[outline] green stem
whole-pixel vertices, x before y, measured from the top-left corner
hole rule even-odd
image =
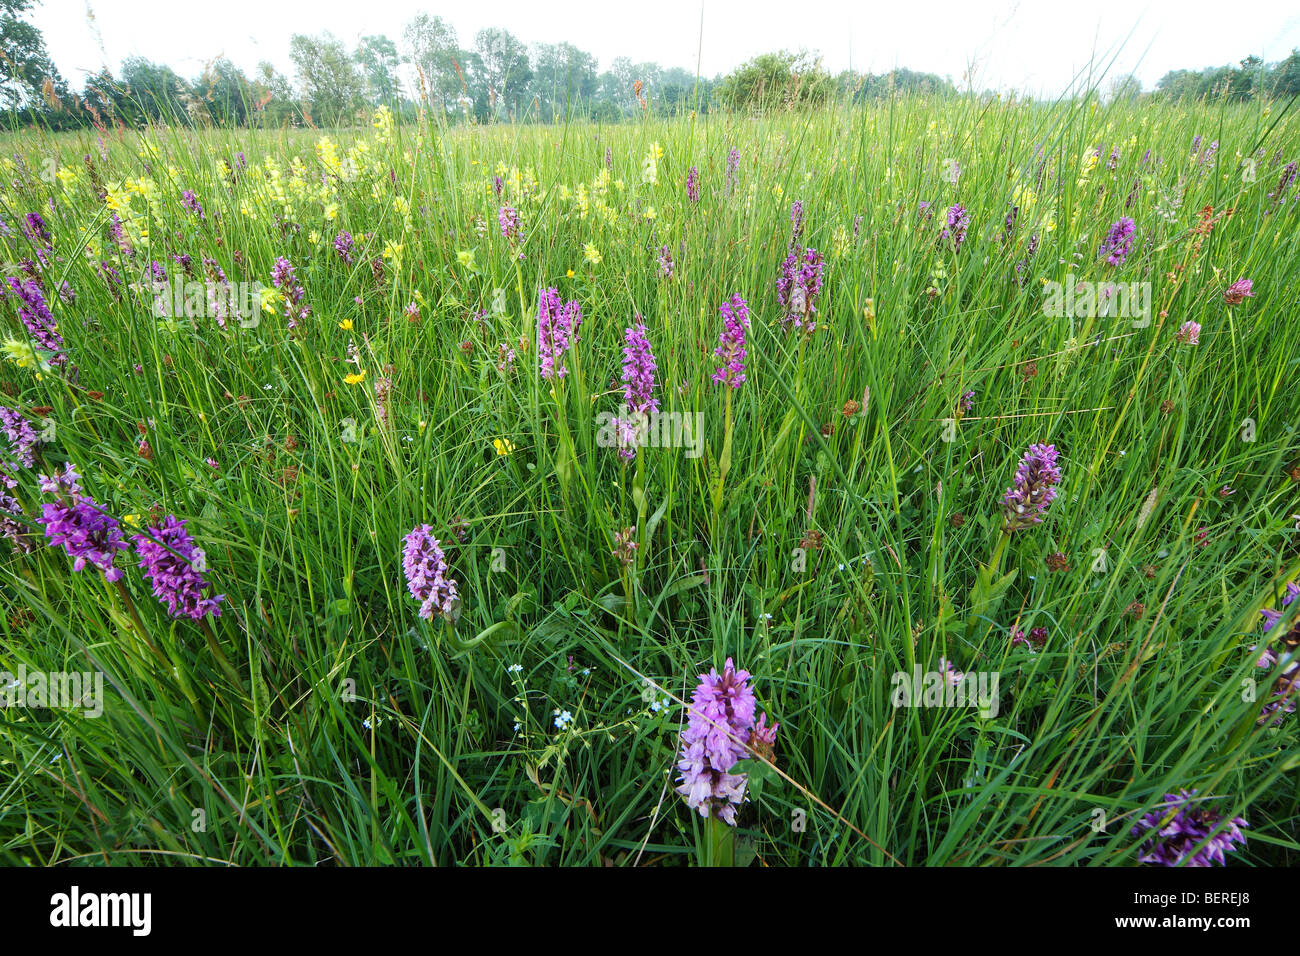
[[[719,818],[711,815],[705,823],[704,842],[701,865],[708,867],[733,867],[735,863],[735,829]]]
[[[144,643],[152,654],[161,662],[168,671],[173,667],[172,663],[150,638],[124,584],[119,580],[113,583],[115,590],[110,589],[110,594],[116,593],[121,600],[133,624],[132,628]]]
[[[732,394],[734,389],[725,386],[725,422],[724,441],[718,464],[718,479],[713,491],[713,500],[714,522],[716,526],[726,477],[731,463],[733,431]]]
[[[208,619],[203,617],[200,623],[209,651],[236,688],[243,690],[243,680],[220,648],[215,634]]]

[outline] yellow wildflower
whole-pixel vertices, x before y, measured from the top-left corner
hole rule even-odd
[[[7,337],[0,345],[7,359],[13,362],[20,368],[34,368],[41,372],[51,372],[51,367],[48,363],[32,346],[29,341]]]
[[[278,290],[273,286],[264,286],[259,289],[259,296],[262,310],[272,315],[276,314],[274,303],[278,295]]]

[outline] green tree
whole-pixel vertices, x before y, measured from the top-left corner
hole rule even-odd
[[[1194,98],[1199,95],[1200,75],[1194,71],[1183,69],[1168,71],[1156,84],[1156,91],[1160,96],[1173,100],[1188,98]]]
[[[1300,94],[1300,50],[1293,49],[1287,59],[1276,64],[1270,74],[1267,90],[1273,97],[1289,97]]]
[[[654,99],[657,107],[669,115],[676,115],[694,109],[696,89],[696,76],[685,69],[673,67],[661,72]],[[703,101],[707,94],[707,80],[700,78],[701,98]]]
[[[205,102],[211,120],[218,125],[230,126],[247,124],[251,108],[250,98],[251,92],[248,78],[229,60],[223,57],[209,64],[194,85],[196,94]]]
[[[251,111],[249,117],[249,123],[265,128],[279,128],[299,122],[301,117],[292,86],[288,78],[267,61],[262,61],[258,65],[250,85]]]
[[[620,81],[617,75],[610,69],[598,74],[596,90],[596,107],[592,116],[602,122],[616,122],[628,115],[624,105]]]
[[[423,78],[429,97],[440,105],[444,113],[453,109],[462,93],[467,92],[464,77],[466,57],[459,46],[456,31],[440,17],[420,13],[404,28],[402,36],[406,62],[412,64]]]
[[[616,95],[618,104],[625,113],[634,113],[640,109],[642,104],[635,90],[640,82],[640,97],[648,101],[653,91],[657,90],[661,81],[662,69],[654,62],[633,63],[628,57],[618,57],[611,62],[611,73],[617,78]]]
[[[491,28],[478,31],[475,38],[475,51],[478,55],[477,72],[487,100],[487,110],[490,115],[498,115],[503,109],[517,115],[532,76],[532,70],[525,45],[508,31],[500,28]]]
[[[534,71],[532,90],[540,106],[540,119],[548,122],[563,118],[567,110],[588,113],[597,89],[596,58],[567,42],[553,45],[541,44],[534,48]]]
[[[1142,85],[1139,79],[1131,73],[1115,77],[1110,83],[1109,98],[1111,102],[1124,102],[1131,103],[1139,98],[1142,92]]]
[[[1231,70],[1226,96],[1232,101],[1240,101],[1252,98],[1255,92],[1256,85],[1262,78],[1264,67],[1262,59],[1253,55],[1240,61],[1240,68]]]
[[[342,41],[327,32],[319,36],[293,35],[290,44],[290,56],[295,65],[299,88],[307,104],[314,124],[324,126],[340,125],[350,121],[364,100],[364,82],[354,61],[346,52]]]
[[[749,60],[723,79],[718,91],[720,98],[732,109],[752,111],[795,108],[822,104],[828,100],[834,87],[834,81],[822,66],[819,58],[805,51],[798,54],[785,51],[763,54]]]
[[[365,83],[365,96],[370,105],[393,104],[400,99],[396,70],[400,63],[396,45],[385,35],[361,37],[354,55]]]
[[[135,120],[165,123],[185,122],[187,118],[184,98],[187,88],[186,81],[167,66],[154,63],[142,57],[128,57],[122,64],[122,82]]]
[[[67,95],[66,86],[46,52],[43,36],[35,26],[20,17],[33,7],[35,0],[0,0],[0,107],[9,110],[38,107],[44,102],[54,109]]]

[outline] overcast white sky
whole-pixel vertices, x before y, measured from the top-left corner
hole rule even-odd
[[[166,64],[188,78],[199,74],[206,61],[223,54],[249,73],[264,58],[293,78],[288,52],[291,33],[331,31],[352,46],[362,35],[385,34],[399,44],[402,27],[419,11],[441,16],[458,30],[461,46],[470,46],[477,29],[504,26],[526,43],[567,41],[599,57],[602,70],[618,55],[718,75],[759,53],[780,49],[816,49],[832,72],[849,67],[878,73],[898,65],[949,76],[960,85],[973,66],[976,88],[1013,88],[1037,94],[1060,94],[1088,60],[1109,64],[1109,53],[1122,46],[1112,73],[1134,72],[1148,89],[1169,69],[1221,65],[1255,54],[1274,62],[1300,46],[1300,5],[1293,0],[1136,0],[1132,2],[1071,3],[1060,0],[983,0],[879,3],[836,0],[622,0],[500,0],[477,4],[387,0],[344,3],[336,0],[42,0],[33,17],[59,70],[75,85],[104,64],[116,72],[125,56],[138,55]]]

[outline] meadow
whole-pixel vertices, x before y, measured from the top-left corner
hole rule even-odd
[[[103,674],[99,710],[32,702],[0,710],[0,860],[17,865],[367,865],[1285,865],[1300,862],[1294,587],[1300,572],[1300,184],[1300,117],[1286,102],[1212,106],[1084,97],[1049,104],[976,97],[898,99],[804,113],[643,119],[624,125],[446,127],[379,114],[360,130],[151,130],[5,136],[0,215],[7,278],[0,310],[0,473],[0,672]]]

